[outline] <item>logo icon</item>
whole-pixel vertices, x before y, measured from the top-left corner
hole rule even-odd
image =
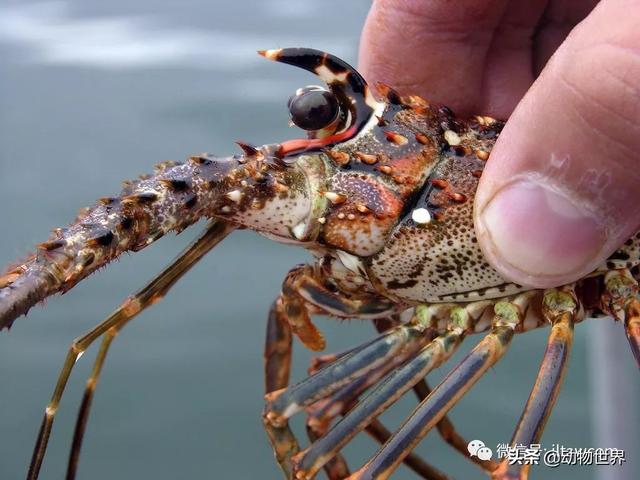
[[[492,458],[493,453],[491,449],[485,446],[484,442],[480,440],[473,440],[468,443],[467,448],[469,452],[470,456],[477,456],[479,459],[484,461],[489,460]]]

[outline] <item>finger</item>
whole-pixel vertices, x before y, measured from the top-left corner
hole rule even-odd
[[[524,285],[546,287],[570,282],[593,270],[640,226],[640,173],[638,155],[640,148],[640,60],[640,5],[632,0],[608,0],[601,3],[573,32],[552,58],[540,77],[519,105],[503,131],[489,159],[476,196],[476,226],[481,246],[490,261],[507,278]]]
[[[501,20],[494,33],[490,49],[485,62],[485,75],[482,94],[484,101],[482,109],[476,113],[489,114],[498,118],[507,118],[530,86],[538,72],[534,72],[533,65],[533,39],[540,20],[548,4],[548,0],[531,0],[524,2],[515,0],[510,2],[505,11]]]
[[[551,0],[545,11],[534,39],[534,57],[533,61],[534,73],[537,76],[544,67],[549,59],[562,43],[574,27],[587,16],[599,2],[599,0]]]
[[[364,27],[361,39],[359,68],[369,81],[382,81],[407,94],[417,94],[435,102],[446,103],[456,111],[472,113],[479,112],[485,58],[495,29],[509,0],[462,0],[454,2],[447,0],[375,0]]]

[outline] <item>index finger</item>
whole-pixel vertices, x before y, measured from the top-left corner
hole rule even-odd
[[[369,81],[383,81],[403,93],[420,95],[434,102],[445,103],[455,110],[470,112],[480,107],[483,76],[487,53],[491,44],[494,31],[499,23],[508,4],[509,0],[461,0],[454,2],[443,0],[375,0],[366,21],[361,38],[359,69]]]

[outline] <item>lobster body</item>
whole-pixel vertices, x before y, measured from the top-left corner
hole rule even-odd
[[[516,292],[524,288],[506,282],[485,260],[474,235],[472,210],[475,191],[485,162],[504,123],[485,117],[477,117],[467,120],[456,119],[449,108],[431,105],[418,97],[391,96],[395,103],[387,103],[383,116],[358,141],[339,146],[328,152],[330,158],[341,159],[341,165],[336,165],[327,186],[341,200],[326,213],[319,241],[357,256],[369,280],[383,295],[408,304],[489,298]]]

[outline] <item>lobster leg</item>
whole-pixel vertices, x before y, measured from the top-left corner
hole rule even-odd
[[[299,280],[307,276],[314,275],[313,267],[306,265],[299,265],[290,270],[283,283],[282,292],[272,305],[269,315],[265,348],[265,388],[266,394],[283,389],[288,385],[290,370],[292,333],[296,334],[305,345],[312,349],[320,349],[324,347],[324,338],[311,321],[310,311],[313,307],[299,295],[300,287]],[[281,467],[285,469],[289,458],[298,450],[298,443],[291,431],[287,428],[272,430],[267,427],[267,432],[274,447],[274,453]],[[348,469],[344,461],[336,460],[333,465],[327,468],[329,477],[346,476]],[[331,356],[326,361],[333,361],[337,357]],[[312,431],[308,430],[309,435],[313,435]]]
[[[625,322],[625,330],[631,349],[639,368],[640,368],[640,302],[637,298],[633,298],[629,303],[626,309]]]
[[[73,448],[70,455],[70,460],[68,478],[73,478],[92,396],[110,343],[120,328],[146,308],[158,301],[165,295],[178,279],[232,231],[234,227],[222,222],[213,222],[200,237],[191,244],[179,257],[147,285],[128,299],[106,319],[86,334],[74,340],[68,352],[51,399],[47,405],[32,457],[27,478],[31,480],[37,479],[42,463],[58,406],[73,368],[79,358],[93,342],[102,336],[106,335],[87,385],[84,398],[76,425]]]
[[[307,435],[311,444],[326,433],[332,420],[343,413],[356,400],[360,393],[366,389],[370,383],[371,379],[377,372],[371,374],[343,387],[330,397],[313,404],[306,409],[307,414],[306,427]],[[323,466],[326,474],[330,480],[337,479],[342,479],[348,476],[350,472],[346,461],[342,455],[337,455]],[[350,349],[346,352],[328,355],[315,359],[309,372],[311,376],[320,369],[322,365],[330,364],[354,349]]]
[[[371,385],[375,384],[383,374],[390,369],[382,367],[380,372],[376,372],[364,378],[345,386],[330,398],[316,403],[307,408],[307,432],[312,443],[326,434],[332,421],[340,415],[344,415],[356,402],[359,395]],[[425,462],[418,455],[412,454],[405,459],[406,465],[423,478],[427,480],[445,480],[446,476]],[[347,477],[349,473],[342,455],[337,454],[323,466],[329,478],[341,479]],[[382,444],[390,435],[388,431],[380,421],[375,420],[365,428],[373,439]],[[315,359],[309,373],[314,374],[322,366],[333,362],[346,353],[327,355]],[[380,334],[399,323],[387,319],[389,324],[387,328],[379,329]],[[376,325],[380,324],[376,320]]]
[[[293,459],[296,478],[305,479],[312,478],[325,462],[332,458],[339,450],[374,418],[378,416],[428,373],[448,359],[460,343],[466,326],[457,325],[456,329],[433,340],[407,363],[391,373],[364,398],[358,403],[323,437]]]
[[[483,460],[477,456],[470,456],[468,453],[468,441],[463,438],[456,430],[451,420],[445,415],[436,425],[437,431],[443,440],[466,458],[478,465],[485,473],[490,474],[497,468],[498,464],[492,460]],[[413,390],[420,401],[423,401],[432,391],[424,379],[414,386]]]
[[[425,329],[419,326],[412,325],[399,327],[363,347],[345,355],[312,376],[286,389],[275,391],[266,395],[267,404],[263,417],[265,428],[274,448],[276,457],[284,472],[290,476],[291,468],[291,458],[298,450],[298,444],[288,425],[288,419],[294,414],[304,408],[331,395],[346,385],[366,376],[382,365],[396,366],[398,357],[403,351],[417,349],[424,343]]]
[[[382,367],[392,368],[400,363],[401,359],[406,358],[406,352],[415,351],[428,342],[431,336],[429,328],[423,324],[414,323],[398,327],[387,333],[350,351],[320,371],[295,385],[268,393],[265,398],[267,403],[263,417],[264,425],[273,447],[278,462],[287,477],[291,475],[291,457],[299,450],[298,443],[288,425],[288,420],[292,415],[316,402],[332,395],[346,385],[365,377]],[[292,329],[308,347],[325,342],[310,321],[310,310],[335,313],[343,317],[370,316],[375,309],[382,316],[391,306],[383,299],[345,299],[323,287],[321,281],[312,267],[303,265],[295,268],[289,273],[284,281],[281,298],[284,304],[283,312]]]
[[[490,302],[478,302],[470,304],[465,308],[455,307],[450,310],[449,331],[433,340],[419,352],[411,357],[408,362],[388,375],[363,399],[349,410],[342,420],[335,425],[327,434],[293,459],[297,478],[310,478],[351,439],[411,388],[424,379],[429,372],[446,361],[458,347],[467,331],[472,330],[475,323],[482,315]],[[422,316],[422,321],[430,322],[434,312],[439,306],[418,308],[418,316]]]
[[[289,382],[292,351],[292,334],[290,325],[284,315],[282,298],[278,297],[273,303],[270,309],[268,319],[264,353],[265,383],[265,393],[269,393],[286,387]]]
[[[344,356],[312,376],[286,389],[273,392],[266,396],[267,404],[263,416],[265,427],[274,447],[278,461],[285,472],[290,471],[290,457],[298,451],[298,445],[288,426],[288,420],[292,415],[316,402],[332,395],[343,387],[369,375],[383,365],[393,367],[406,350],[411,351],[420,347],[428,338],[423,327],[416,325],[399,327],[388,333],[379,337],[373,342]]]
[[[345,415],[356,402],[358,395],[372,384],[379,380],[380,375],[372,375],[346,386],[329,399],[314,404],[307,410],[313,410],[308,413],[307,428],[312,443],[323,437],[328,432],[332,420],[341,415]],[[418,456],[412,453],[405,460],[406,465],[427,480],[444,480],[446,476],[425,462]],[[383,444],[391,434],[379,420],[375,419],[365,427],[368,434],[379,443]],[[341,453],[336,453],[334,457],[322,466],[326,470],[336,471],[333,463],[342,461]],[[341,474],[336,478],[345,478],[346,475]],[[316,405],[322,406],[316,411]]]
[[[320,313],[338,316],[342,318],[355,317],[380,316],[393,312],[397,307],[387,299],[376,295],[366,293],[356,298],[348,298],[328,290],[323,284],[324,276],[322,272],[309,265],[302,264],[291,269],[283,282],[281,299],[283,303],[283,310],[294,334],[298,336],[306,347],[316,351],[324,349],[325,345],[324,338],[311,321],[310,316],[314,309]]]
[[[326,434],[332,422],[337,416],[345,414],[356,402],[359,395],[371,385],[378,381],[380,375],[371,375],[344,387],[330,398],[316,403],[307,409],[307,432],[312,443]],[[424,479],[429,480],[446,480],[446,476],[440,471],[428,464],[417,455],[412,453],[405,460],[405,464]],[[338,453],[322,467],[330,478],[345,478],[348,474],[348,468],[338,466],[344,461],[342,456]],[[366,428],[368,434],[379,443],[383,444],[391,434],[380,421],[375,419]],[[321,357],[315,357],[309,370],[311,376],[324,366],[329,365],[348,352],[325,355]],[[379,334],[399,324],[399,321],[391,318],[381,318],[374,321]],[[378,328],[381,324],[385,324],[383,328]]]
[[[500,301],[494,307],[495,314],[492,324],[492,330],[441,382],[432,392],[414,411],[411,415],[367,464],[348,478],[352,480],[389,478],[391,474],[420,441],[444,416],[487,370],[497,362],[505,353],[517,328],[521,326],[524,318],[523,308],[514,302]]]
[[[552,326],[544,356],[533,388],[515,431],[511,441],[511,445],[529,445],[539,443],[543,430],[552,410],[565,374],[572,343],[574,322],[578,309],[578,304],[572,287],[565,287],[565,290],[548,290],[544,293],[542,314]],[[531,465],[519,464],[510,465],[507,459],[504,459],[497,470],[493,474],[492,478],[496,480],[526,479]]]
[[[411,451],[403,461],[408,467],[425,480],[446,480],[449,478],[443,473],[423,460],[417,455]],[[378,443],[383,444],[391,437],[391,433],[388,430],[378,419],[374,419],[366,428],[366,432],[375,439]]]
[[[273,303],[270,309],[268,321],[264,355],[265,363],[265,393],[269,393],[286,387],[289,382],[292,348],[292,337],[291,326],[285,315],[284,306],[287,302],[282,293]],[[338,480],[348,475],[349,471],[345,459],[337,459],[332,465],[327,465],[327,474],[330,480]],[[314,433],[308,429],[308,433],[311,437]]]
[[[469,442],[462,437],[456,430],[451,420],[445,415],[437,425],[437,430],[443,440],[466,458],[475,463],[484,471],[489,474],[498,467],[497,462],[490,460],[482,460],[477,456],[469,456],[467,447]],[[419,401],[423,401],[431,392],[431,388],[428,385],[425,379],[421,379],[413,388],[415,394]],[[384,325],[380,322],[375,322],[376,329],[380,332],[387,330],[391,326]],[[373,425],[379,421],[375,420],[371,424],[367,426],[367,432],[376,437],[371,431],[377,427]],[[413,453],[411,453],[405,460],[408,466],[413,469],[412,461]],[[380,441],[381,444],[385,443],[390,434],[385,439]],[[380,428],[384,428],[381,424]],[[414,469],[419,474],[421,473]]]
[[[89,378],[87,380],[81,404],[77,416],[72,444],[67,465],[66,479],[71,480],[75,479],[84,435],[94,395],[105,359],[111,344],[113,340],[124,325],[115,326],[105,332]]]
[[[625,332],[635,359],[640,368],[640,302],[638,299],[638,293],[639,289],[637,281],[628,269],[620,269],[607,272],[604,278],[605,286],[605,290],[601,297],[601,307],[603,311],[611,315],[617,320],[624,320]]]
[[[403,462],[418,475],[426,480],[447,480],[446,475],[427,463],[414,453],[410,453]],[[328,477],[333,480],[333,478],[342,479],[349,475],[348,468],[345,461],[340,453],[336,453],[334,457],[323,466]],[[391,435],[387,428],[378,419],[374,419],[365,428],[366,432],[378,443],[383,444]],[[316,441],[327,433],[329,424],[323,422],[319,426],[316,421],[311,424],[307,423],[307,432],[312,443]],[[347,413],[342,410],[341,415]]]
[[[343,456],[338,455],[325,464],[324,467],[325,472],[329,480],[341,480],[347,477],[350,473],[348,465]],[[314,442],[319,436],[318,432],[307,424],[306,429],[308,437],[311,442]]]

